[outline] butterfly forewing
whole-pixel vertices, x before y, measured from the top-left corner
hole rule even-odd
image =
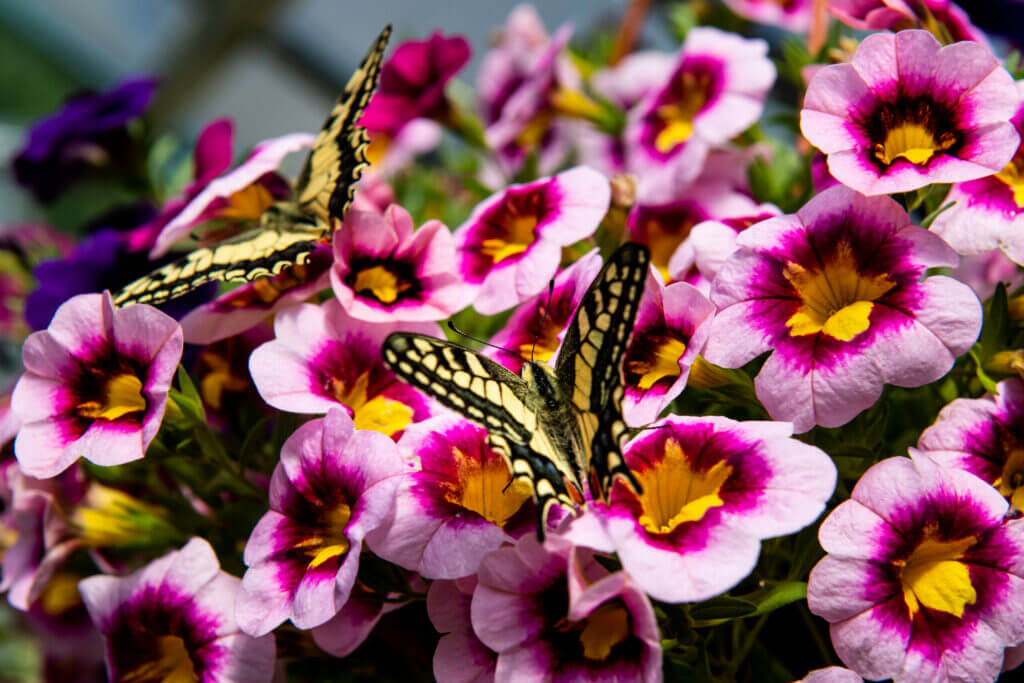
[[[570,324],[561,346],[555,373],[564,393],[579,412],[580,430],[589,449],[589,466],[594,469],[601,491],[606,493],[615,477],[623,477],[638,491],[639,485],[625,464],[620,450],[628,431],[621,417],[622,383],[622,359],[630,339],[648,271],[650,258],[648,248],[634,243],[626,243],[611,256],[584,295]]]
[[[157,304],[180,296],[210,281],[249,281],[279,273],[289,266],[304,263],[318,242],[329,238],[330,232],[342,218],[354,195],[354,186],[367,164],[366,151],[369,140],[365,130],[356,124],[376,87],[384,52],[391,30],[389,24],[381,33],[351,78],[328,117],[308,157],[295,187],[294,198],[274,204],[263,213],[259,228],[244,233],[215,246],[200,248],[182,258],[128,284],[113,296],[114,304],[120,306],[135,303]]]

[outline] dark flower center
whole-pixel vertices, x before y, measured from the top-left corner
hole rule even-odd
[[[382,304],[391,305],[402,299],[414,298],[421,290],[412,265],[401,261],[380,259],[354,259],[350,273],[344,279],[357,296],[371,298]]]
[[[901,158],[917,166],[926,166],[936,154],[955,151],[962,142],[953,114],[947,106],[925,95],[910,97],[904,95],[891,102],[882,102],[866,118],[863,124],[866,134],[872,144],[872,156],[877,163],[884,167],[889,167]]]

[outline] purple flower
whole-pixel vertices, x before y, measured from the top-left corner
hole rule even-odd
[[[828,0],[828,10],[845,24],[860,30],[897,30],[914,27],[926,29],[941,38],[943,28],[954,41],[976,41],[988,47],[989,43],[983,32],[972,24],[966,12],[951,0]]]
[[[51,202],[88,169],[109,164],[112,158],[124,154],[131,140],[124,126],[127,122],[143,114],[148,107],[157,84],[155,79],[137,78],[123,82],[106,93],[77,95],[67,100],[60,110],[36,123],[30,130],[27,144],[13,161],[14,178],[41,202]]]
[[[236,683],[269,683],[274,675],[275,646],[272,636],[254,638],[240,632],[234,617],[234,604],[240,581],[221,570],[215,552],[205,540],[193,537],[182,549],[167,554],[127,577],[95,576],[80,581],[79,587],[90,616],[105,637],[107,673],[112,681],[173,680]]]

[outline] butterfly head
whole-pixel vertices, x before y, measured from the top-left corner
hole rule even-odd
[[[521,368],[520,375],[528,385],[533,395],[541,399],[545,408],[553,412],[558,411],[564,407],[566,400],[559,387],[554,371],[542,362],[527,361]]]

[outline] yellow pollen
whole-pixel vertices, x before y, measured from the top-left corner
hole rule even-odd
[[[368,291],[381,303],[389,304],[394,302],[403,293],[412,287],[411,283],[402,280],[392,272],[383,266],[379,265],[358,272],[353,288],[358,295]]]
[[[413,416],[412,408],[398,401],[378,395],[371,399],[368,394],[370,377],[370,371],[360,374],[352,386],[348,387],[339,378],[331,378],[328,389],[333,397],[351,410],[355,428],[378,431],[388,436],[405,429],[412,422]]]
[[[723,505],[719,492],[734,470],[723,460],[705,470],[695,470],[678,441],[671,438],[665,442],[665,455],[662,461],[650,469],[636,473],[644,492],[639,497],[643,512],[638,521],[649,532],[660,534],[670,533],[681,524],[701,519],[709,509]]]
[[[681,372],[678,363],[686,348],[686,344],[677,338],[661,335],[655,335],[651,341],[655,348],[652,355],[642,359],[628,361],[628,371],[639,376],[639,389],[648,390],[663,378],[677,378]]]
[[[1024,447],[1011,449],[1000,475],[992,484],[1005,497],[1010,501],[1012,507],[1020,511],[1024,511]]]
[[[77,406],[77,414],[83,418],[94,419],[116,420],[128,414],[145,411],[147,405],[146,400],[142,393],[143,386],[141,380],[133,375],[121,374],[106,381],[103,388],[103,396],[101,400],[86,401]]]
[[[312,570],[332,558],[344,555],[350,549],[350,543],[345,534],[346,528],[351,518],[351,507],[344,503],[338,503],[335,507],[325,513],[321,520],[321,534],[310,536],[298,542],[295,547],[303,549],[304,553],[311,558],[307,567]]]
[[[1009,187],[1013,194],[1014,201],[1018,208],[1024,209],[1024,157],[1018,154],[1007,166],[994,176],[995,178]]]
[[[809,270],[793,262],[787,263],[783,273],[797,292],[802,302],[801,307],[785,322],[794,337],[822,332],[841,341],[850,341],[870,327],[869,317],[875,302],[897,285],[886,275],[866,276],[859,274],[853,251],[848,242],[839,243],[835,256],[819,269]]]
[[[261,184],[257,182],[236,192],[229,197],[227,205],[217,213],[218,217],[236,219],[257,220],[266,209],[274,203],[274,198],[268,190]]]
[[[679,145],[686,142],[692,134],[694,129],[693,121],[709,100],[711,83],[708,78],[688,72],[682,72],[677,87],[682,94],[682,98],[676,102],[659,106],[654,114],[663,124],[655,139],[655,148],[662,153],[670,152]]]
[[[120,680],[124,683],[191,683],[199,680],[185,643],[183,639],[177,636],[169,635],[164,635],[156,638],[157,659],[146,663],[125,674]]]
[[[457,448],[453,448],[452,453],[458,475],[458,482],[447,482],[444,497],[449,502],[476,513],[496,526],[504,526],[531,496],[531,487],[526,481],[517,478],[509,485],[510,471],[502,458],[492,458],[487,463],[469,456]]]
[[[609,603],[602,606],[586,618],[585,623],[579,637],[582,645],[584,657],[592,661],[602,661],[606,660],[615,646],[624,641],[630,636],[631,630],[629,613],[622,604],[615,603]]]
[[[912,617],[918,613],[922,607],[951,614],[959,618],[963,615],[966,605],[976,602],[977,594],[971,582],[967,565],[959,560],[977,542],[974,537],[945,541],[934,540],[935,529],[927,529],[923,540],[918,545],[907,560],[898,563],[905,601]]]
[[[885,142],[876,144],[874,148],[874,153],[877,159],[887,165],[891,165],[898,158],[904,158],[916,165],[926,164],[936,152],[940,152],[950,148],[955,141],[955,137],[951,135],[945,135],[936,140],[933,134],[923,125],[911,122],[907,122],[896,126],[888,131]]]
[[[490,238],[482,241],[481,253],[491,258],[494,264],[526,251],[535,240],[535,231],[538,221],[536,216],[530,215],[516,215],[508,223],[502,226],[506,231],[505,238]]]

